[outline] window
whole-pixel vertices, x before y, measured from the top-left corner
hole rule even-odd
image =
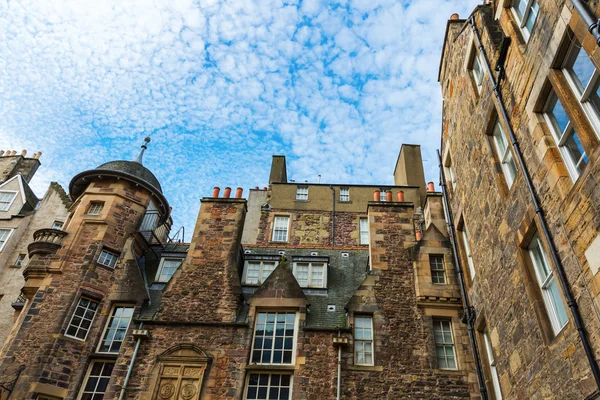
[[[87,372],[85,381],[78,399],[81,400],[100,400],[104,399],[104,395],[106,392],[108,384],[114,365],[114,361],[92,361],[92,362]]]
[[[350,201],[349,188],[340,188],[340,202],[348,202]]]
[[[434,338],[436,346],[436,352],[439,369],[457,369],[456,357],[452,329],[451,320],[435,319],[433,320],[434,330]]]
[[[288,374],[250,373],[248,379],[246,395],[246,399],[250,400],[255,399],[265,400],[272,399],[286,400],[291,399],[292,375]]]
[[[104,206],[104,202],[91,202],[88,212],[89,215],[99,215],[102,211]]]
[[[575,181],[587,163],[588,157],[580,141],[577,133],[574,129],[570,120],[564,108],[555,93],[552,90],[544,109],[544,115],[549,126],[553,137],[565,162],[571,178]]]
[[[54,229],[61,230],[63,226],[63,222],[59,221],[54,221],[53,225],[52,225],[51,229]]]
[[[17,192],[7,191],[0,191],[0,211],[8,211],[17,194]]]
[[[431,271],[432,283],[437,284],[446,284],[446,280],[444,266],[444,261],[442,255],[430,255],[429,257],[430,267]]]
[[[2,251],[12,232],[12,229],[0,229],[0,251]]]
[[[292,312],[259,312],[257,316],[252,353],[252,364],[292,364],[294,359],[294,350],[295,326],[296,314]]]
[[[98,263],[111,268],[114,268],[117,260],[118,259],[118,255],[107,250],[103,249],[100,254],[98,258]]]
[[[385,189],[380,189],[380,200],[381,202],[385,202],[386,200],[386,196],[387,190]]]
[[[86,297],[81,297],[78,302],[76,309],[70,320],[65,336],[67,336],[82,340],[85,340],[90,329],[90,327],[95,316],[99,303]]]
[[[122,344],[125,338],[126,333],[133,315],[134,307],[118,306],[114,306],[110,318],[104,330],[103,336],[98,348],[98,352],[103,353],[119,353]]]
[[[481,58],[479,54],[475,48],[473,48],[473,58],[469,68],[475,82],[478,93],[481,93],[482,88],[484,80],[484,76],[483,63]]]
[[[272,241],[286,242],[288,239],[288,234],[289,216],[276,216],[274,220],[273,236]]]
[[[600,72],[595,66],[579,42],[573,38],[569,49],[563,63],[562,68],[567,80],[585,112],[595,129],[596,133],[600,132]]]
[[[446,174],[445,178],[450,181],[453,192],[456,188],[456,178],[452,165],[452,161],[449,153],[447,153],[446,158],[444,164],[446,168]]]
[[[296,200],[305,201],[309,200],[308,199],[308,187],[304,186],[299,186],[298,188],[297,186],[296,196]]]
[[[160,264],[156,277],[156,281],[161,282],[168,282],[177,269],[181,266],[183,260],[179,258],[162,258]]]
[[[539,6],[536,0],[515,0],[512,9],[516,17],[517,21],[526,41],[528,40],[531,34],[536,20],[539,13]]]
[[[360,234],[360,244],[363,245],[368,245],[369,243],[369,233],[368,218],[360,218],[359,224]]]
[[[293,273],[301,287],[323,288],[326,287],[326,263],[316,263],[312,262],[310,263],[294,263]]]
[[[354,339],[355,361],[355,365],[374,365],[373,348],[373,330],[372,317],[368,316],[356,316],[354,319]]]
[[[278,264],[277,262],[248,261],[246,265],[246,269],[244,283],[247,284],[261,284],[267,279]]]
[[[568,319],[564,305],[560,295],[557,283],[543,247],[540,237],[536,233],[530,244],[528,250],[534,269],[538,285],[541,290],[544,303],[555,335],[558,334],[567,323]]]
[[[493,351],[487,330],[483,331],[483,336],[487,358],[490,369],[491,378],[494,390],[495,400],[501,400],[502,398],[501,390],[500,389],[499,378],[493,353]]]
[[[493,134],[493,139],[494,145],[498,159],[501,164],[502,170],[508,186],[510,188],[514,181],[517,171],[516,165],[510,148],[508,142],[499,122],[497,121],[494,127]]]
[[[472,281],[475,277],[475,270],[474,263],[469,243],[469,235],[466,226],[463,221],[463,227],[461,233],[464,249],[467,260],[468,265],[470,274],[470,278]]]
[[[26,256],[26,254],[19,254],[17,257],[17,258],[14,265],[16,267],[21,267]]]

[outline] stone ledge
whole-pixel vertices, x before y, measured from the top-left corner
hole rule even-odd
[[[345,368],[348,370],[354,371],[375,372],[383,372],[384,369],[383,366],[363,366],[353,365],[349,365]]]

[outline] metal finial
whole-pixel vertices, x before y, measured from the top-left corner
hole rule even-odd
[[[134,161],[139,163],[142,164],[143,156],[144,152],[147,148],[147,144],[150,143],[151,139],[150,137],[145,137],[144,139],[144,143],[142,144],[140,153]]]

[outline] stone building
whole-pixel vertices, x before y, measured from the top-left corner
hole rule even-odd
[[[36,153],[31,157],[27,157],[26,150],[19,154],[14,151],[0,151],[0,348],[6,339],[13,325],[15,312],[19,312],[23,304],[23,298],[20,294],[24,283],[23,270],[28,261],[27,246],[33,239],[34,232],[43,229],[60,229],[66,218],[70,201],[61,186],[53,181],[40,201],[28,185],[40,165],[39,157],[42,153]]]
[[[445,186],[454,226],[454,237],[465,278],[467,300],[473,307],[471,322],[476,334],[487,399],[593,399],[599,397],[600,376],[597,362],[600,350],[600,274],[600,105],[598,98],[600,51],[587,21],[596,21],[600,15],[599,1],[530,0],[508,1],[495,0],[479,6],[464,20],[454,14],[448,22],[439,73],[443,96],[442,159]]]
[[[394,171],[394,185],[353,185],[299,184],[287,179],[284,156],[274,156],[268,188],[251,190],[247,202],[238,187],[233,197],[229,188],[203,199],[190,244],[168,241],[170,207],[155,176],[141,162],[141,153],[136,161],[113,161],[74,176],[69,187],[73,203],[62,233],[52,240],[39,236],[30,245],[23,292],[28,298],[0,360],[0,374],[12,389],[11,399],[307,399],[405,399],[466,399],[478,391],[466,327],[460,320],[462,305],[443,213],[441,192],[434,192],[433,183],[426,190],[419,146],[403,145]]]

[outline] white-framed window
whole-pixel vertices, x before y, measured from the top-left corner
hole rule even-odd
[[[539,12],[539,6],[536,0],[514,0],[512,8],[514,14],[525,39],[527,41],[531,35]]]
[[[575,95],[581,104],[583,109],[594,128],[597,137],[600,132],[600,72],[576,38],[572,38],[571,43],[564,61],[562,67],[563,72]]]
[[[461,235],[466,258],[467,258],[467,262],[469,269],[470,274],[470,278],[472,281],[475,277],[475,268],[473,258],[470,247],[469,240],[469,236],[466,225],[463,221],[463,226],[461,231]]]
[[[98,353],[119,353],[134,312],[134,306],[129,306],[115,305],[112,310],[110,317],[105,327],[102,337],[102,339],[98,346]]]
[[[293,273],[301,287],[322,288],[326,288],[327,274],[327,264],[322,262],[295,262],[293,266]]]
[[[179,267],[181,266],[183,259],[179,258],[162,258],[156,276],[155,280],[158,282],[168,282]]]
[[[371,316],[366,316],[363,315],[354,317],[354,360],[356,365],[374,365],[373,331],[373,321]]]
[[[380,200],[381,202],[385,202],[386,200],[386,196],[387,190],[385,189],[380,189]]]
[[[292,398],[291,395],[293,383],[293,375],[285,373],[284,374],[274,373],[257,373],[248,373],[246,396],[245,399],[250,400],[264,400],[271,399],[288,400]]]
[[[116,264],[118,257],[118,255],[105,249],[103,249],[100,254],[98,258],[98,263],[111,268],[114,268]]]
[[[449,155],[449,151],[446,155],[445,159],[444,164],[446,171],[446,176],[445,178],[450,181],[453,192],[456,188],[456,177],[454,171],[450,154]]]
[[[477,88],[477,92],[480,93],[482,89],[484,80],[484,75],[483,62],[481,56],[474,46],[472,49],[473,53],[471,63],[470,61],[469,69]]]
[[[489,337],[488,331],[486,330],[482,332],[483,336],[487,358],[490,369],[491,377],[495,396],[495,400],[502,400],[502,396],[500,388],[499,378],[497,370],[496,363],[493,353],[493,349]]]
[[[267,279],[277,266],[279,262],[273,261],[257,261],[247,261],[245,269],[243,283],[251,285],[260,285]]]
[[[59,221],[54,221],[52,226],[51,229],[54,229],[61,230],[64,224],[63,222]]]
[[[19,254],[16,259],[14,265],[16,267],[21,267],[26,256],[26,254]]]
[[[256,318],[251,362],[254,364],[293,364],[295,359],[295,342],[296,334],[295,330],[296,322],[296,313],[292,312],[258,312]]]
[[[512,186],[517,173],[517,168],[509,145],[504,132],[498,120],[496,122],[493,131],[493,139],[494,145],[498,159],[500,162],[505,179],[509,188]]]
[[[360,238],[360,244],[363,245],[368,245],[369,243],[369,229],[368,218],[360,218],[359,222]]]
[[[91,215],[99,215],[102,211],[104,206],[104,202],[93,201],[90,205],[88,210],[88,214]]]
[[[443,255],[429,255],[429,259],[432,281],[432,283],[437,284],[446,284],[446,280],[444,264],[444,259]]]
[[[296,192],[296,200],[305,201],[309,200],[308,199],[308,187],[306,186],[298,186]]]
[[[85,341],[97,311],[99,304],[97,301],[84,297],[80,297],[77,305],[68,325],[65,335],[66,336]]]
[[[434,319],[433,322],[434,334],[434,338],[436,346],[436,354],[439,369],[447,369],[456,370],[457,366],[455,349],[452,328],[452,324],[450,320],[442,319]]]
[[[289,216],[275,216],[274,220],[272,240],[280,242],[287,242],[288,238]]]
[[[349,188],[340,188],[340,202],[349,202],[350,200],[350,193]]]
[[[13,229],[0,229],[0,251],[2,251],[6,243],[10,237],[12,233]]]
[[[13,202],[16,197],[17,193],[16,191],[0,191],[0,211],[8,211]]]
[[[92,361],[88,369],[82,388],[78,397],[78,400],[100,400],[104,399],[104,394],[106,393],[108,385],[115,363],[114,361],[109,361],[104,360],[100,361]]]
[[[543,247],[541,239],[537,232],[529,244],[528,250],[534,269],[538,285],[542,293],[543,300],[555,335],[559,333],[568,322],[568,318],[566,310],[560,294],[558,285]]]
[[[563,106],[553,90],[549,96],[544,109],[544,116],[548,124],[553,137],[564,160],[570,175],[575,182],[588,161],[588,157],[572,124]]]

